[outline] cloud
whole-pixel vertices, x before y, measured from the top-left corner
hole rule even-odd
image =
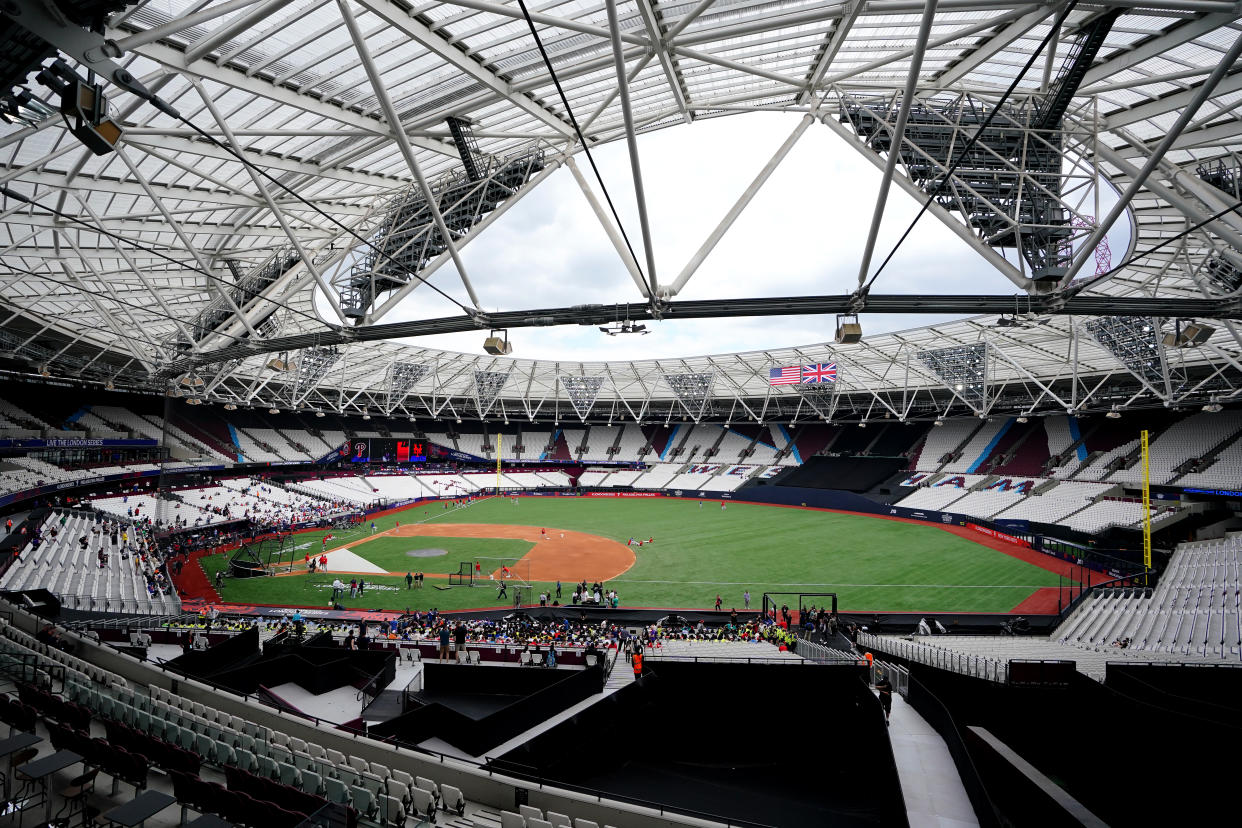
[[[813,123],[677,297],[691,299],[848,293],[854,290],[881,178],[880,170],[819,123]],[[641,296],[569,170],[562,167],[463,250],[462,258],[485,311],[641,301]],[[758,113],[696,122],[641,136],[639,143],[658,276],[662,285],[671,284],[721,219],[799,122],[798,114]],[[836,321],[829,316],[649,322],[650,335],[607,337],[594,326],[513,330],[516,356],[563,361],[586,361],[678,357],[809,344],[831,340]],[[873,292],[911,294],[1010,293],[1018,290],[979,254],[932,215],[925,215],[876,280]],[[592,150],[638,260],[646,267],[626,145],[619,141]],[[920,202],[894,185],[890,192],[868,276],[874,273],[919,210]],[[426,288],[419,288],[382,321],[388,322],[453,315],[458,309]],[[867,335],[945,322],[953,316],[865,316]],[[417,345],[480,354],[483,334],[469,333],[408,340]],[[432,282],[463,302],[467,298],[459,277],[450,263],[434,275]],[[599,189],[585,155],[575,160],[598,196]],[[1123,250],[1127,240],[1124,228],[1109,236],[1116,249]]]

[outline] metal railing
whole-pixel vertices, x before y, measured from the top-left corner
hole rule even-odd
[[[807,639],[800,638],[797,642],[795,649],[796,654],[808,660],[821,663],[856,663],[859,659],[858,655],[841,650],[832,648],[813,642]]]
[[[872,686],[876,683],[881,673],[889,679],[894,691],[904,698],[908,695],[909,687],[909,670],[901,666],[876,659],[872,662],[870,679]]]
[[[937,646],[898,639],[881,637],[868,633],[859,633],[857,643],[858,649],[879,651],[911,662],[924,664],[953,672],[1002,684],[1008,683],[1008,663],[984,656],[972,655]]]

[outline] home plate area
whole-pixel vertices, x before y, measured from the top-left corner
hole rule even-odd
[[[387,575],[387,571],[351,551],[349,548],[338,548],[326,553],[328,559],[327,570],[340,572]]]

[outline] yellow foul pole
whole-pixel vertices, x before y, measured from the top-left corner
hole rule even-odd
[[[1152,564],[1150,493],[1149,432],[1143,429],[1141,436],[1142,486],[1143,526],[1143,562],[1146,571],[1150,571]]]

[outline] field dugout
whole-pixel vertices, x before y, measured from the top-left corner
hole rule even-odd
[[[836,593],[816,593],[786,592],[769,593],[765,592],[762,597],[762,610],[765,617],[778,618],[781,605],[789,605],[794,618],[794,624],[800,624],[803,613],[812,605],[823,607],[823,602],[808,599],[831,599],[831,614],[835,619],[838,615],[838,597]]]

